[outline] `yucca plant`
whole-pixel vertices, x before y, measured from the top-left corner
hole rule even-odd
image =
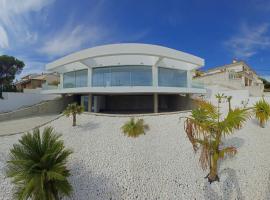
[[[10,152],[9,160],[7,162],[7,169],[6,173],[8,177],[12,179],[12,183],[15,184],[15,190],[14,199],[27,200],[27,199],[38,200],[59,200],[61,197],[70,195],[72,191],[72,187],[66,178],[70,176],[70,173],[66,166],[67,160],[72,151],[65,148],[64,143],[60,138],[60,135],[55,132],[52,127],[46,127],[41,136],[39,129],[35,129],[32,133],[28,133],[22,136],[18,144],[14,144]]]
[[[137,121],[133,118],[132,118],[124,124],[121,128],[123,133],[129,137],[137,137],[142,134],[145,134],[146,131],[149,130],[149,126],[146,124],[145,124],[143,119],[138,119]]]
[[[83,106],[81,106],[76,103],[71,103],[73,104],[68,104],[67,108],[64,110],[63,114],[67,116],[68,118],[71,114],[73,119],[73,124],[71,125],[76,126],[76,116],[77,114],[81,114],[84,110]]]
[[[253,107],[255,116],[257,118],[260,124],[260,126],[264,128],[267,121],[269,120],[270,116],[270,104],[268,102],[267,103],[263,97],[262,99],[255,103],[254,108]]]
[[[189,139],[193,146],[194,151],[197,152],[199,148],[201,151],[199,161],[203,170],[209,169],[210,171],[206,177],[211,184],[214,181],[219,181],[218,172],[217,173],[218,163],[219,159],[223,159],[225,155],[233,155],[237,152],[236,148],[232,146],[224,147],[221,146],[222,140],[225,136],[232,134],[235,130],[240,129],[245,121],[249,118],[250,114],[248,109],[242,109],[238,108],[229,110],[226,116],[222,116],[222,113],[220,113],[220,104],[225,97],[222,95],[217,95],[218,101],[217,107],[208,102],[201,100],[197,101],[198,107],[192,111],[191,116],[187,117],[185,121],[185,131]]]

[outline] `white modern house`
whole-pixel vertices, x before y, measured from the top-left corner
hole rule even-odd
[[[74,95],[77,101],[84,105],[86,110],[90,112],[152,112],[173,111],[185,109],[190,105],[190,94],[197,94],[206,93],[206,90],[200,85],[192,83],[191,71],[199,68],[205,64],[203,59],[190,54],[165,47],[155,45],[131,43],[121,43],[94,47],[70,54],[46,65],[47,72],[58,72],[60,75],[60,83],[56,89],[48,89],[44,88],[43,93],[48,94],[53,94]]]

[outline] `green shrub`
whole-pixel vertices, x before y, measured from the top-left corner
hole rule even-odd
[[[255,117],[257,118],[259,122],[261,127],[265,127],[265,123],[269,120],[270,114],[270,104],[267,102],[266,102],[264,98],[255,103],[254,108]]]
[[[41,136],[39,129],[35,129],[32,134],[28,133],[22,136],[18,144],[14,144],[12,150],[11,148],[6,172],[8,177],[12,179],[12,183],[16,185],[14,197],[15,199],[52,200],[57,200],[64,196],[69,196],[72,191],[72,187],[66,178],[70,176],[70,173],[66,166],[67,160],[72,151],[65,148],[64,143],[60,138],[60,135],[55,133],[52,127],[46,127]]]
[[[149,130],[149,126],[146,124],[145,124],[143,119],[138,119],[137,121],[133,118],[132,118],[124,124],[121,128],[123,133],[129,137],[137,137],[142,134],[145,134],[146,131]]]

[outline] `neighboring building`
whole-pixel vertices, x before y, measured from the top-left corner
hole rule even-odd
[[[198,70],[194,78],[196,81],[200,82],[206,86],[219,86],[222,88],[226,88],[232,90],[248,90],[250,95],[253,96],[262,96],[264,89],[264,85],[262,81],[259,77],[254,70],[253,70],[243,61],[241,61],[233,60],[232,64],[225,65],[220,67],[213,68],[203,72],[199,71]]]
[[[18,91],[19,90],[28,89],[32,89],[41,88],[43,84],[52,85],[58,85],[60,80],[59,75],[56,73],[43,73],[41,74],[30,74],[21,78],[21,80],[16,82],[15,85]]]
[[[85,106],[85,110],[96,112],[144,112],[173,111],[185,109],[189,106],[191,101],[188,94],[198,94],[207,92],[200,86],[193,86],[190,72],[204,65],[204,60],[198,57],[179,51],[161,46],[145,44],[113,44],[109,45],[100,46],[84,50],[66,56],[46,65],[46,70],[50,72],[56,72],[60,73],[60,83],[58,89],[44,90],[43,93],[50,94],[61,94],[72,95]]]

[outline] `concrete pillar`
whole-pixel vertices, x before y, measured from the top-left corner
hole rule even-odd
[[[60,83],[59,86],[61,90],[63,87],[63,74],[61,72],[60,77]]]
[[[154,93],[154,113],[158,113],[158,94],[156,93]]]
[[[88,68],[88,87],[91,87],[92,85],[92,68]]]
[[[84,96],[81,96],[80,99],[80,105],[83,106],[84,106]]]
[[[88,112],[92,112],[92,94],[89,94],[88,97]]]
[[[98,107],[98,96],[94,96],[94,111],[95,113],[99,112]]]
[[[162,61],[163,57],[157,57],[157,60],[155,62],[152,67],[152,79],[153,85],[154,87],[158,87],[158,66],[161,61]]]
[[[152,76],[153,86],[156,87],[158,86],[158,68],[155,64],[153,67],[152,65]]]
[[[187,72],[187,88],[191,88],[192,84],[192,79],[191,72],[189,69]]]

